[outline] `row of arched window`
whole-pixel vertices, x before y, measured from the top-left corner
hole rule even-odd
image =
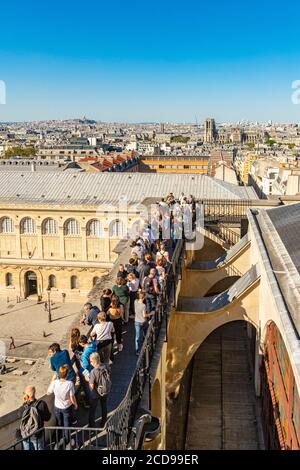
[[[126,236],[126,228],[124,222],[119,220],[113,220],[109,226],[109,236],[113,238],[122,238]],[[79,236],[81,233],[81,227],[79,222],[73,218],[67,219],[64,224],[64,236]],[[104,237],[104,232],[102,223],[98,220],[94,219],[87,223],[87,236],[102,238]],[[26,234],[31,235],[37,233],[36,223],[31,217],[26,217],[20,221],[20,230],[21,234]],[[56,219],[48,218],[42,222],[42,235],[58,235],[58,225]],[[7,234],[15,232],[15,225],[13,220],[8,217],[3,217],[0,221],[0,233],[4,233]]]
[[[71,289],[78,289],[79,284],[78,281],[78,277],[74,275],[70,277],[70,285]],[[48,286],[51,288],[57,288],[57,284],[56,277],[55,275],[50,275],[48,279]],[[5,279],[6,287],[13,286],[13,277],[12,273],[6,273]],[[96,276],[93,279],[93,287],[99,282],[100,278]]]

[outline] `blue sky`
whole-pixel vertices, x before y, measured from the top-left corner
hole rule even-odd
[[[11,0],[0,7],[0,80],[5,81],[7,90],[6,105],[0,105],[0,121],[13,120],[58,119],[85,116],[99,120],[124,122],[161,121],[196,122],[212,114],[218,121],[235,121],[243,119],[300,122],[300,105],[291,104],[292,82],[300,79],[299,2],[216,0],[209,2],[198,0],[173,1],[165,0],[139,1],[135,0],[107,2],[96,0],[81,2],[65,0],[44,2],[31,0],[25,2]]]

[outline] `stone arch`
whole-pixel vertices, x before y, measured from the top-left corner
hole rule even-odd
[[[20,231],[21,235],[36,235],[37,233],[37,223],[35,219],[31,217],[27,216],[23,218],[22,218],[20,222]]]
[[[224,278],[217,281],[207,292],[204,296],[205,297],[216,295],[226,291],[228,289],[239,279],[240,279],[240,276],[236,275],[232,275],[234,276],[230,276],[224,277]]]
[[[91,218],[93,219],[88,220],[86,224],[86,231],[87,237],[91,237],[104,238],[104,231],[103,222],[99,219]]]
[[[2,216],[0,220],[0,234],[14,234],[15,232],[15,221],[13,217],[9,216]]]
[[[259,297],[258,293],[259,289],[259,283],[257,283],[249,289],[248,293],[218,311],[206,313],[177,312],[173,310],[170,317],[169,324],[167,356],[167,368],[166,381],[167,393],[178,394],[181,380],[187,367],[198,348],[209,335],[211,333],[219,327],[227,323],[238,320],[245,320],[253,325],[258,332],[259,318]]]
[[[28,285],[26,285],[26,273],[32,272],[31,273],[35,274],[37,286],[36,287],[36,295],[42,295],[43,289],[44,289],[43,282],[43,278],[41,273],[40,270],[34,267],[28,266],[20,271],[20,291],[21,297],[26,298],[30,295],[27,291],[28,291]]]
[[[44,219],[43,220],[41,224],[42,230],[42,235],[56,235],[56,237],[59,233],[59,229],[58,227],[59,225],[56,219],[52,217],[48,217]]]
[[[127,223],[121,219],[115,219],[109,222],[109,236],[110,238],[119,239],[123,239],[126,237],[127,233]]]
[[[201,261],[212,261],[226,254],[226,249],[222,246],[221,241],[219,242],[213,239],[206,236],[204,236],[204,243],[201,249],[194,252],[194,260]]]
[[[64,236],[67,237],[73,237],[73,236],[77,237],[81,235],[81,227],[80,223],[77,219],[72,217],[65,220],[63,227]]]

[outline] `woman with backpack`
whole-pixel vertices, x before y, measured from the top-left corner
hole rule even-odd
[[[149,275],[144,278],[142,289],[145,294],[146,311],[148,314],[153,313],[155,312],[157,301],[157,297],[160,293],[158,283],[156,276],[156,269],[152,268],[150,271]]]
[[[101,420],[99,426],[101,428],[103,428],[106,422],[107,418],[107,396],[111,389],[110,370],[108,364],[101,364],[100,357],[98,353],[93,353],[90,358],[90,362],[93,367],[89,377],[90,400],[89,417],[89,427],[91,428],[95,427],[95,416],[98,403],[100,403],[101,407]]]
[[[69,365],[64,365],[59,368],[59,379],[52,380],[48,389],[47,394],[49,395],[54,394],[54,414],[56,418],[57,422],[57,426],[67,428],[71,427],[72,416],[73,406],[76,410],[78,409],[77,400],[76,400],[74,383],[70,380],[67,380],[69,369]],[[70,433],[68,430],[64,430],[63,436],[65,445],[69,444],[70,438]]]

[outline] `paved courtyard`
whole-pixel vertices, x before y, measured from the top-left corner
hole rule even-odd
[[[52,321],[48,324],[48,313],[45,309],[43,304],[38,304],[36,299],[30,299],[18,303],[14,301],[8,303],[4,301],[0,301],[0,340],[2,344],[1,353],[16,358],[15,362],[6,364],[9,373],[0,376],[0,416],[16,408],[22,401],[23,388],[29,383],[36,384],[38,395],[44,393],[51,377],[47,355],[48,346],[53,342],[57,342],[67,347],[68,335],[73,323],[77,321],[80,315],[82,303],[52,303],[51,310]],[[9,351],[10,335],[14,338],[16,348]],[[35,360],[33,365],[24,364],[27,359]],[[16,370],[23,371],[24,375],[14,375]],[[82,333],[86,332],[87,328],[83,326],[81,329]]]

